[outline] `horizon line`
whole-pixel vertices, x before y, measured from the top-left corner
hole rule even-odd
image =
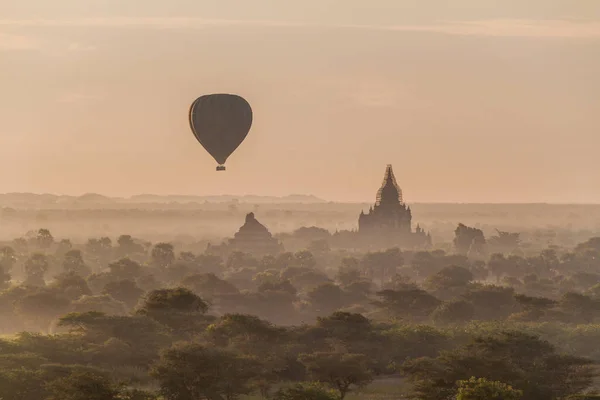
[[[295,193],[284,195],[237,194],[167,194],[141,193],[124,196],[112,196],[94,192],[87,192],[79,195],[73,194],[61,194],[46,192],[1,192],[0,196],[19,195],[65,197],[79,198],[92,195],[103,197],[110,200],[131,200],[137,197],[147,196],[150,197],[189,197],[193,198],[226,197],[238,198],[249,197],[268,198],[283,199],[291,197],[304,197],[313,198],[323,203],[354,204],[371,204],[374,200],[332,200],[323,198],[313,194],[305,194]],[[600,206],[600,202],[587,202],[563,201],[559,202],[545,201],[472,201],[417,201],[405,202],[408,205],[501,205],[566,205],[589,206]],[[309,204],[304,202],[300,202],[297,204]]]

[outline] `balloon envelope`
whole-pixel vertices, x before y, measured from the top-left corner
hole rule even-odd
[[[191,106],[189,115],[190,125],[195,137],[211,156],[221,165],[225,163],[227,159],[238,147],[246,137],[252,125],[253,115],[251,107],[247,101],[239,96],[231,94],[212,94],[199,97]]]

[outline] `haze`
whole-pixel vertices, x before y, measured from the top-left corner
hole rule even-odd
[[[371,201],[387,163],[393,165],[408,202],[600,202],[600,160],[597,156],[600,127],[600,3],[594,0],[476,1],[401,1],[315,0],[292,2],[259,0],[85,1],[0,0],[0,192],[97,193],[118,196],[140,193],[173,194],[247,194],[280,195],[303,193],[339,201]],[[253,106],[256,120],[249,137],[229,160],[227,173],[215,173],[215,162],[194,139],[187,124],[188,105],[199,95],[214,92],[234,92],[243,95]]]

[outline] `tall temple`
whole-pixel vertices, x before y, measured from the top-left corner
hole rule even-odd
[[[410,207],[404,203],[401,189],[397,183],[393,171],[392,166],[388,164],[384,177],[383,182],[377,193],[376,201],[375,205],[370,208],[368,213],[361,212],[359,219],[359,235],[385,243],[395,243],[400,242],[408,244],[423,245],[431,244],[431,237],[427,234],[418,225],[415,232],[412,231],[412,213]]]

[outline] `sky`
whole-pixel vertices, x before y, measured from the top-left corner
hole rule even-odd
[[[392,164],[406,202],[517,202],[600,203],[600,1],[594,0],[436,0],[168,0],[0,0],[0,192],[79,194],[93,192],[116,197],[142,193],[207,195],[226,194],[270,195],[311,194],[333,201],[373,201],[387,164]],[[209,93],[238,93],[254,107],[254,124],[247,138],[227,162],[227,172],[215,172],[216,163],[195,140],[188,125],[187,110],[196,97]]]

